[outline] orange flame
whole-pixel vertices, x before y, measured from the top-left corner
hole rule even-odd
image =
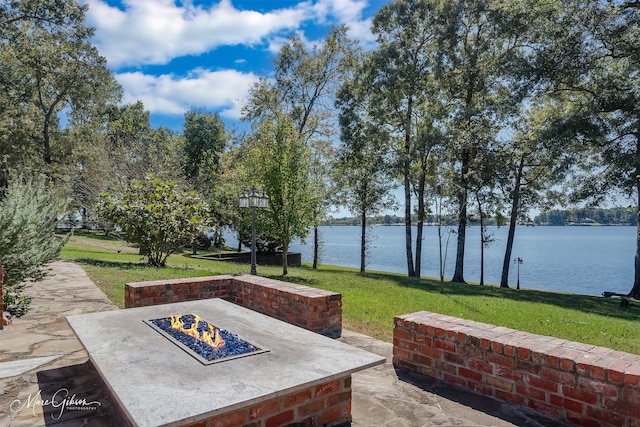
[[[197,329],[197,325],[202,320],[198,316],[194,316],[194,321],[189,328],[185,328],[182,320],[182,316],[177,315],[175,316],[171,316],[171,327],[176,330],[180,331],[196,339],[209,345],[214,348],[217,348],[225,344],[225,340],[221,337],[219,329],[207,323],[208,327],[208,330],[204,330],[201,334]]]

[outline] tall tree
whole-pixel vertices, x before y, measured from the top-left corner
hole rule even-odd
[[[300,35],[290,37],[274,62],[274,80],[261,79],[251,90],[250,101],[242,108],[245,120],[253,120],[285,114],[291,119],[300,138],[312,151],[312,161],[309,172],[314,176],[315,190],[314,244],[315,249],[319,245],[317,227],[326,214],[330,205],[328,201],[331,190],[329,180],[330,174],[326,167],[331,163],[325,160],[330,151],[328,143],[336,134],[333,106],[334,98],[341,81],[352,66],[352,53],[357,45],[348,38],[346,27],[331,28],[323,43],[314,44],[309,50]],[[318,265],[318,251],[314,249],[314,266]]]
[[[483,157],[483,151],[492,144],[501,128],[505,126],[505,119],[519,104],[522,98],[519,88],[511,78],[511,67],[515,58],[521,53],[518,35],[506,26],[513,24],[506,10],[500,8],[501,3],[490,0],[453,0],[445,3],[440,15],[445,29],[440,35],[437,58],[437,78],[451,112],[448,119],[448,129],[453,142],[450,151],[452,164],[456,166],[459,210],[455,272],[452,281],[464,283],[464,263],[468,205],[470,189],[477,186],[478,173]]]
[[[258,125],[255,133],[247,143],[245,162],[250,180],[263,183],[266,194],[270,197],[269,206],[265,215],[261,215],[260,228],[267,235],[274,236],[282,250],[282,259],[283,275],[288,274],[287,256],[290,243],[296,237],[304,238],[312,221],[313,207],[310,200],[310,150],[302,140],[294,124],[288,116],[281,114],[263,119]]]
[[[341,143],[337,150],[334,171],[339,192],[337,199],[348,207],[351,213],[359,217],[361,229],[360,272],[364,274],[366,267],[366,258],[369,241],[367,237],[368,217],[379,213],[385,209],[393,207],[394,201],[390,193],[393,187],[393,181],[390,176],[389,155],[386,143],[388,136],[384,130],[376,126],[368,117],[358,94],[367,96],[358,89],[360,79],[356,76],[353,80],[344,83],[339,95],[337,104],[340,109]]]
[[[153,150],[152,137],[153,132],[149,120],[149,112],[144,110],[143,102],[139,101],[133,104],[118,106],[109,106],[105,111],[107,145],[106,150],[109,156],[113,174],[119,183],[118,193],[125,190],[133,179],[142,180],[147,174],[151,173],[157,151]]]
[[[563,182],[570,168],[574,163],[574,156],[567,143],[567,133],[553,125],[554,119],[563,108],[562,103],[537,100],[532,100],[527,109],[513,126],[513,132],[504,148],[503,163],[508,169],[507,175],[508,183],[502,185],[509,208],[509,224],[501,277],[500,287],[508,288],[513,245],[515,238],[516,226],[526,212],[533,208],[546,208],[563,201],[563,193],[555,189]]]
[[[377,37],[378,47],[371,55],[368,67],[370,71],[367,84],[371,95],[369,104],[372,117],[389,131],[397,145],[394,151],[398,166],[398,173],[404,185],[404,200],[407,271],[409,276],[420,276],[421,234],[417,239],[415,262],[413,256],[412,215],[412,191],[417,190],[420,206],[418,211],[419,221],[424,221],[424,187],[426,183],[423,166],[428,158],[432,141],[426,138],[427,134],[418,127],[428,128],[435,119],[431,110],[422,107],[433,93],[434,44],[439,30],[438,14],[439,2],[428,0],[397,0],[382,7],[374,16],[372,30]],[[423,176],[415,179],[415,171]]]
[[[577,194],[581,197],[589,196],[596,202],[615,189],[636,198],[636,204],[640,207],[640,93],[637,82],[637,76],[640,71],[640,9],[635,1],[578,1],[563,2],[563,9],[538,33],[546,43],[537,44],[536,69],[549,91],[570,97],[574,105],[572,117],[567,117],[567,128],[575,130],[576,142],[584,147],[591,146],[591,162],[585,164],[593,166],[591,177]],[[640,232],[637,240],[634,266],[635,278],[629,296],[640,298]]]
[[[190,110],[185,115],[183,131],[184,172],[189,185],[199,190],[210,202],[210,206],[213,216],[220,221],[212,225],[215,230],[220,230],[225,225],[224,204],[222,197],[220,181],[221,169],[221,157],[227,148],[228,138],[223,121],[217,113]],[[192,253],[196,255],[197,242],[195,238],[192,242]]]
[[[8,92],[16,102],[35,106],[40,113],[39,125],[40,129],[39,143],[41,155],[45,163],[51,164],[53,160],[52,136],[57,129],[59,116],[64,109],[68,109],[70,115],[79,115],[83,111],[96,113],[95,106],[119,99],[120,89],[106,66],[106,61],[88,41],[92,31],[82,25],[70,28],[62,28],[39,25],[41,21],[24,20],[12,33],[12,43],[2,43],[2,67],[14,70],[13,75],[20,74],[19,88],[13,78],[2,82]]]

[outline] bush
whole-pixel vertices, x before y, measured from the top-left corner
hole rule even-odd
[[[34,281],[42,279],[46,274],[42,266],[58,256],[67,239],[54,236],[58,221],[64,211],[65,203],[53,197],[47,189],[44,178],[33,180],[14,176],[4,191],[3,197],[0,201],[0,264],[4,269],[3,297],[6,309],[13,314],[20,315],[27,312],[31,299],[26,293],[27,279]]]
[[[147,256],[149,265],[163,268],[169,255],[173,253],[185,239],[200,235],[208,225],[209,215],[208,207],[196,192],[180,192],[172,181],[164,181],[151,175],[141,181],[135,179],[123,194],[115,196],[103,193],[98,208],[99,215],[119,228],[127,241],[136,244],[140,249],[140,253]]]

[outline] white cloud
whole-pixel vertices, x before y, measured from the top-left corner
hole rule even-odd
[[[365,47],[369,47],[372,48],[376,41],[376,38],[371,31],[372,19],[368,19],[364,20],[355,20],[345,24],[349,27],[349,37],[353,39],[361,41]]]
[[[366,44],[372,43],[375,39],[370,30],[371,26],[371,18],[363,18],[364,11],[368,5],[368,1],[364,0],[318,0],[313,9],[317,20],[324,23],[329,17],[342,24],[346,25],[349,29],[349,36]]]
[[[164,71],[160,74],[147,66],[168,64],[174,59],[187,56],[196,56],[211,52],[222,46],[239,46],[254,48],[259,55],[276,55],[288,36],[297,32],[308,47],[323,40],[308,40],[302,28],[316,24],[323,27],[331,23],[344,24],[350,28],[350,36],[367,44],[374,40],[370,32],[370,20],[363,17],[368,0],[312,0],[287,2],[288,7],[263,12],[236,9],[230,0],[213,0],[206,6],[196,6],[189,0],[183,0],[179,6],[177,0],[121,0],[121,6],[112,6],[114,0],[80,0],[89,5],[86,22],[96,29],[93,42],[100,50],[123,88],[125,102],[132,103],[140,99],[151,113],[174,115],[181,115],[192,107],[216,111],[227,119],[238,119],[251,85],[259,78],[256,74],[248,72],[250,66],[244,55],[250,57],[253,53],[243,50],[234,64],[241,71],[227,70],[213,71],[200,68],[189,71],[185,70],[186,61],[175,68],[170,64],[171,73]],[[265,4],[269,0],[256,0]],[[132,68],[138,71],[126,72]]]
[[[232,46],[239,45],[254,46],[276,40],[299,28],[304,21],[314,21],[324,24],[335,22],[346,25],[351,29],[350,36],[368,42],[373,39],[369,31],[370,20],[363,18],[363,12],[367,5],[367,0],[325,0],[293,2],[291,7],[273,10],[265,13],[236,9],[230,0],[221,0],[207,8],[185,2],[179,7],[174,0],[125,0],[123,9],[108,4],[106,0],[83,0],[88,4],[87,23],[96,28],[94,42],[108,61],[110,67],[117,69],[124,66],[162,65],[180,56],[197,55],[211,51],[220,46]]]
[[[120,73],[115,76],[123,87],[125,103],[133,103],[140,99],[148,112],[173,115],[180,115],[192,108],[220,111],[221,116],[231,119],[239,119],[241,108],[248,95],[249,88],[260,78],[252,73],[243,73],[233,70],[212,71],[203,69],[195,69],[186,77],[178,77],[174,75],[164,75],[154,76],[138,72]]]
[[[103,0],[86,0],[89,7],[87,15],[87,23],[96,28],[95,43],[106,58],[110,66],[116,68],[129,65],[166,64],[172,59],[181,56],[202,54],[223,45],[254,45],[279,32],[295,29],[308,17],[307,3],[301,3],[290,8],[275,10],[265,13],[235,9],[229,0],[223,0],[207,9],[188,5],[181,7],[177,6],[173,0],[125,0],[125,11],[109,5]]]
[[[333,17],[341,23],[348,23],[361,19],[363,11],[367,7],[368,2],[364,0],[318,0],[316,4],[312,7],[319,19],[323,19],[329,16]]]

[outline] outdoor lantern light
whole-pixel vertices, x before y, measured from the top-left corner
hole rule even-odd
[[[251,247],[251,275],[257,275],[256,262],[256,208],[267,208],[269,205],[269,196],[264,193],[264,187],[261,195],[257,195],[256,187],[252,186],[251,192],[248,196],[243,192],[239,199],[239,208],[252,208],[252,224]]]
[[[517,288],[519,291],[520,287],[520,265],[523,264],[523,259],[520,257],[516,257],[518,258],[514,259],[514,263],[518,262],[517,263],[518,268],[517,269]]]
[[[242,208],[248,208],[249,206],[249,197],[243,192],[240,197],[239,200],[239,207]]]

